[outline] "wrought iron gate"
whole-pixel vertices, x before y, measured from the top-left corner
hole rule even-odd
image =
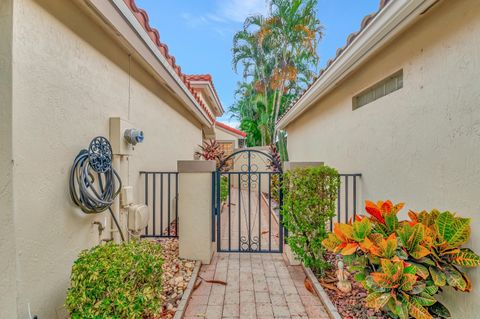
[[[280,211],[283,199],[281,185],[283,181],[281,163],[269,154],[253,149],[244,149],[233,153],[220,163],[219,168],[212,176],[213,182],[212,198],[213,202],[212,225],[212,240],[216,240],[218,252],[283,252],[284,233]]]

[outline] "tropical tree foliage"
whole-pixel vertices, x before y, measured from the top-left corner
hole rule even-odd
[[[242,30],[236,33],[233,40],[233,66],[236,72],[241,72],[243,79],[238,85],[236,93],[236,101],[231,110],[232,115],[241,121],[240,128],[247,133],[247,146],[269,145],[277,141],[279,136],[285,141],[285,135],[275,131],[275,123],[285,110],[288,103],[300,93],[313,79],[316,72],[319,59],[317,52],[317,45],[323,35],[323,28],[316,16],[317,0],[269,0],[270,12],[268,16],[258,15],[251,16],[246,19]],[[285,158],[284,149],[280,144],[281,152]]]

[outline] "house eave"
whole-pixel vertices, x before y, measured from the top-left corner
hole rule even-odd
[[[419,17],[423,13],[439,0],[398,0],[389,2],[361,32],[352,42],[335,60],[327,69],[304,93],[298,100],[276,124],[278,130],[284,129],[308,109],[316,102],[329,93],[336,87],[339,82],[345,79],[362,65],[388,43],[400,34],[407,28],[413,24]]]
[[[224,109],[215,92],[212,87],[211,83],[208,81],[192,81],[192,86],[195,87],[197,86],[206,89],[211,99],[214,101],[215,105],[216,111],[215,114],[217,117],[222,116],[224,113]],[[211,110],[214,111],[215,111],[215,110]]]
[[[177,97],[202,125],[209,126],[213,126],[213,121],[205,111],[201,107],[191,92],[160,51],[156,45],[128,7],[123,0],[113,0],[109,1],[101,0],[83,0],[82,2],[88,6],[105,24],[119,39],[121,43],[125,46],[133,53],[147,65],[152,73],[162,80],[161,84],[168,87],[173,93]]]

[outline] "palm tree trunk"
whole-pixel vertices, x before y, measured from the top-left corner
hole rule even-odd
[[[284,83],[282,82],[279,93],[277,97],[276,105],[274,111],[275,111],[274,124],[273,122],[274,128],[273,140],[276,140],[277,134],[276,124],[277,122],[280,110],[281,102],[282,96],[283,98]]]

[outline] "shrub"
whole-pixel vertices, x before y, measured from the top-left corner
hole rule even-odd
[[[70,313],[72,319],[81,318],[150,318],[161,312],[162,304],[160,297],[162,268],[163,260],[161,254],[161,247],[157,243],[145,241],[118,244],[109,243],[82,252],[72,267],[71,284],[67,294],[66,306]]]
[[[229,191],[228,177],[226,176],[221,176],[220,187],[220,196],[221,202],[225,202],[228,197]]]
[[[322,240],[327,236],[326,229],[326,223],[335,215],[335,211],[338,188],[340,182],[338,172],[334,169],[327,166],[319,166],[319,167],[295,169],[286,173],[283,180],[284,198],[282,210],[283,221],[285,226],[289,232],[287,242],[294,253],[306,266],[311,267],[316,273],[322,273],[327,266],[323,256],[324,250],[321,244]]]
[[[472,288],[469,278],[459,267],[476,267],[480,265],[480,257],[468,248],[460,248],[470,239],[470,219],[459,217],[447,211],[443,212],[436,210],[429,212],[409,212],[410,220],[399,221],[397,214],[402,209],[403,204],[394,205],[389,201],[375,203],[366,201],[366,210],[371,216],[357,217],[355,221],[348,224],[334,224],[334,230],[322,244],[330,251],[342,254],[349,263],[351,271],[355,272],[355,279],[363,284],[369,293],[366,299],[367,307],[386,310],[395,318],[415,318],[419,319],[448,318],[450,314],[446,307],[439,302],[435,296],[445,286],[449,286],[459,291],[469,292]]]

